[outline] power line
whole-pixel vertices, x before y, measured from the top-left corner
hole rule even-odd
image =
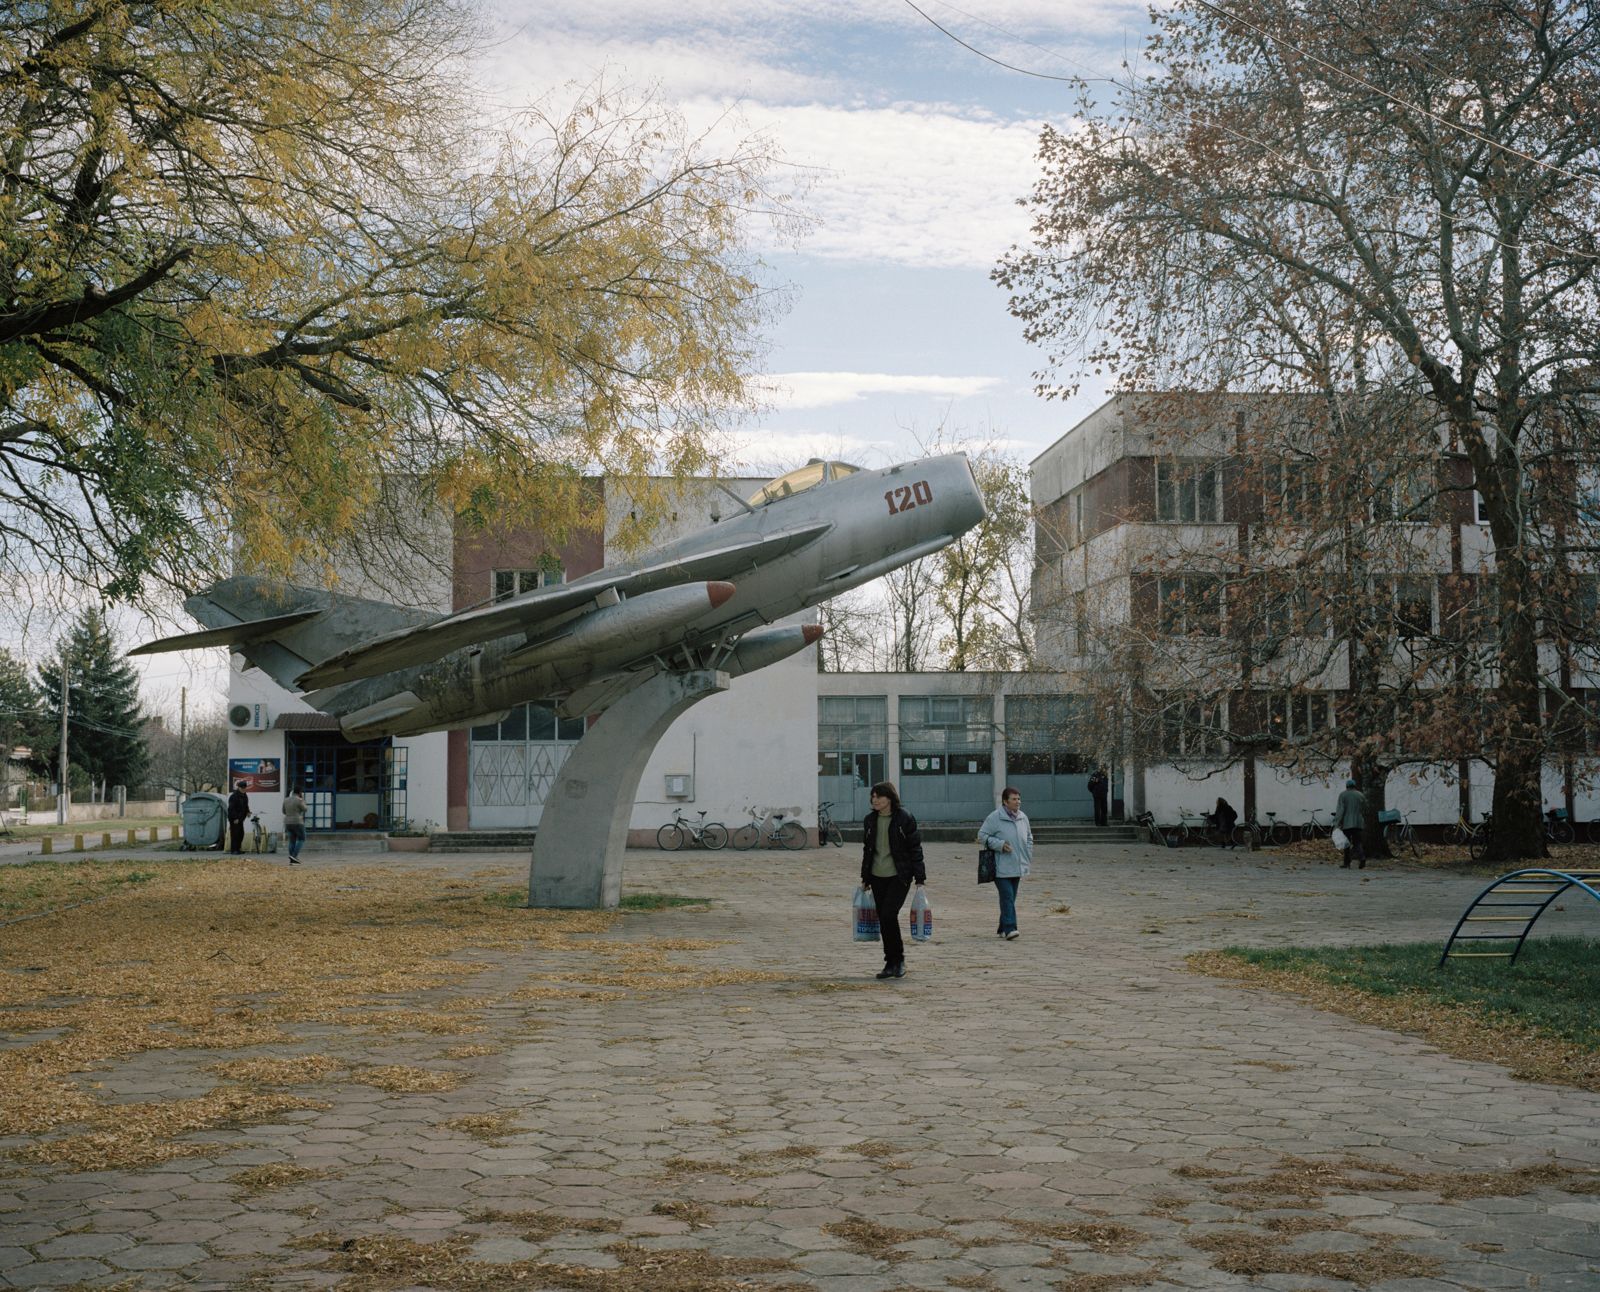
[[[1066,77],[1034,71],[1011,64],[990,55],[963,40],[938,22],[911,0],[903,1],[926,21],[954,42],[983,59],[1003,68],[1023,75],[1064,83],[1077,83],[1085,78],[1077,77]]]

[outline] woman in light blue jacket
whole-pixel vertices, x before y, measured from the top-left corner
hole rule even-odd
[[[1016,896],[1022,877],[1030,873],[1033,841],[1030,823],[1020,807],[1020,792],[1007,786],[1002,792],[1000,806],[987,817],[980,828],[979,839],[983,846],[994,851],[996,859],[995,885],[999,901],[1000,918],[997,934],[1009,940],[1017,940]]]

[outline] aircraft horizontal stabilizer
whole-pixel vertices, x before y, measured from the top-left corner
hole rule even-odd
[[[296,679],[298,687],[311,689],[351,682],[399,669],[430,663],[460,649],[514,633],[540,634],[554,619],[621,595],[635,595],[687,582],[727,580],[816,540],[832,528],[832,522],[818,522],[662,563],[595,574],[573,582],[544,588],[508,600],[447,616],[423,626],[405,628],[368,640],[323,661]]]
[[[321,613],[321,607],[286,614],[251,620],[244,620],[231,625],[160,639],[129,650],[128,655],[146,655],[218,646],[239,647],[264,639],[291,626],[312,618]]]

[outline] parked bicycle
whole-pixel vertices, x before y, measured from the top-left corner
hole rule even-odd
[[[1484,812],[1482,823],[1474,828],[1468,842],[1469,854],[1474,862],[1482,860],[1492,840],[1492,813]]]
[[[1309,819],[1299,827],[1300,831],[1300,837],[1305,840],[1325,839],[1331,837],[1333,826],[1332,817],[1325,818],[1314,808],[1310,813]]]
[[[275,850],[272,846],[271,834],[263,826],[258,814],[252,814],[248,817],[252,828],[251,843],[251,851],[258,854]]]
[[[1409,814],[1395,809],[1390,809],[1379,813],[1379,821],[1383,828],[1385,842],[1392,854],[1397,854],[1403,849],[1409,849],[1413,857],[1420,856],[1420,851],[1414,829],[1409,819]]]
[[[832,817],[831,809],[834,805],[830,800],[819,803],[818,812],[817,839],[819,848],[828,842],[837,847],[842,847],[844,838],[841,830]]]
[[[729,842],[729,834],[725,826],[719,822],[706,822],[707,811],[698,812],[699,822],[692,821],[685,817],[681,808],[675,808],[673,820],[659,828],[657,835],[658,846],[664,850],[675,851],[686,844],[711,850],[719,850]]]
[[[1135,817],[1134,823],[1146,829],[1151,837],[1151,841],[1161,846],[1165,846],[1167,842],[1166,835],[1156,823],[1156,818],[1152,812],[1146,811]]]
[[[1251,834],[1247,826],[1237,823],[1231,831],[1225,832],[1217,825],[1212,814],[1194,812],[1186,808],[1180,808],[1180,820],[1177,826],[1168,828],[1182,841],[1187,841],[1191,834],[1211,846],[1229,847],[1248,842]]]
[[[1235,829],[1235,841],[1241,844],[1252,840],[1256,844],[1286,845],[1295,839],[1295,831],[1288,823],[1278,820],[1276,813],[1267,811],[1265,823],[1260,822],[1253,814]]]
[[[806,830],[797,820],[786,819],[787,813],[772,811],[764,818],[754,809],[750,808],[751,821],[733,830],[730,841],[735,848],[749,850],[763,843],[768,847],[779,845],[789,849],[799,849],[806,844]]]
[[[1555,807],[1544,814],[1544,828],[1547,841],[1566,845],[1575,841],[1576,835],[1575,827],[1568,818],[1565,809]]]

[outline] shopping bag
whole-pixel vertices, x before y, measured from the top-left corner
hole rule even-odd
[[[855,893],[852,906],[853,929],[853,940],[859,942],[878,942],[881,936],[877,909],[872,893],[864,886],[860,886]]]
[[[980,850],[978,858],[978,876],[977,880],[978,884],[993,883],[996,877],[996,867],[995,854],[993,850],[985,848]]]
[[[1336,827],[1332,832],[1331,841],[1336,850],[1342,853],[1349,849],[1350,843],[1348,838],[1342,829]]]
[[[908,930],[910,938],[914,941],[926,941],[931,939],[933,930],[933,921],[932,910],[923,887],[919,885],[915,889],[910,903],[908,915]]]

